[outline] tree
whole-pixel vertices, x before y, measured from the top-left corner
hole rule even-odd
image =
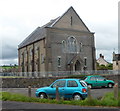
[[[112,70],[113,68],[113,64],[111,64],[111,63],[106,66],[104,65],[99,65],[97,62],[97,70]]]

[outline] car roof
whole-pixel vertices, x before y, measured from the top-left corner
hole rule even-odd
[[[59,80],[79,80],[81,79],[71,78],[68,78],[64,79],[56,79]]]
[[[92,77],[101,76],[99,75],[91,75],[89,76],[86,77]]]

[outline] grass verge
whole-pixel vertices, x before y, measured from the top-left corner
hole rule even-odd
[[[99,100],[97,99],[88,99],[88,98],[84,100],[79,101],[75,101],[71,100],[72,101],[64,100],[56,101],[55,99],[51,100],[53,99],[41,99],[37,98],[29,97],[19,94],[14,94],[7,92],[0,92],[0,100],[7,101],[7,100],[11,101],[15,101],[28,102],[35,102],[44,103],[59,104],[66,104],[73,105],[88,106],[106,106],[113,107],[111,106],[115,107],[119,107],[120,105],[120,91],[119,93],[119,97],[116,101],[116,99],[114,99],[114,96],[112,92],[111,93],[107,93],[103,98]]]

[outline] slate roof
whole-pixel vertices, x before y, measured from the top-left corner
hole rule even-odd
[[[49,27],[53,26],[51,25],[55,23],[54,22],[58,19],[59,19],[59,17],[55,19],[50,21],[50,22],[41,27],[38,27],[26,38],[22,43],[18,45],[18,49],[19,49],[33,43],[40,40],[45,38],[46,34],[46,30],[45,27]]]

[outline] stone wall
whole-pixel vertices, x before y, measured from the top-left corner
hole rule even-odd
[[[46,86],[48,86],[57,79],[60,79],[60,77],[58,78],[54,77],[51,77],[47,78],[2,78],[1,81],[0,87],[7,88],[27,88],[30,84],[32,88],[36,88]],[[118,83],[119,80],[119,82],[119,86],[120,84],[119,78],[120,80],[120,75],[108,75],[103,77],[105,77],[105,78],[115,81],[115,83]]]

